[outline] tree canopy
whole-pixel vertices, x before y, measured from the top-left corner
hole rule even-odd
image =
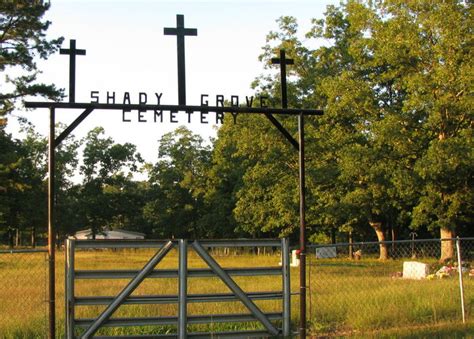
[[[51,22],[43,19],[44,14],[50,7],[50,2],[38,1],[15,0],[17,1],[0,1],[0,70],[5,78],[5,84],[1,87],[0,100],[0,127],[6,125],[6,114],[14,109],[15,101],[29,95],[41,95],[53,100],[61,97],[62,92],[51,84],[37,83],[37,76],[40,71],[37,66],[37,58],[46,59],[50,55],[57,51],[64,38],[47,39],[46,34]]]

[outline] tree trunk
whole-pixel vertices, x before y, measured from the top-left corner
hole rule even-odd
[[[384,230],[382,226],[382,222],[371,221],[369,224],[375,231],[379,242],[381,242],[385,241],[385,234]],[[386,243],[383,243],[379,244],[380,251],[379,260],[386,260],[389,258],[387,245]]]
[[[13,231],[14,232],[13,228],[9,228],[8,233],[9,242],[9,246],[11,249],[14,248],[14,235]]]
[[[34,225],[31,229],[31,247],[34,248],[35,248],[36,242],[36,228]]]
[[[442,241],[441,244],[441,253],[440,262],[446,262],[444,261],[450,260],[454,258],[454,241]],[[440,231],[440,235],[441,239],[450,239],[455,237],[455,233],[452,229],[441,228]]]
[[[15,241],[16,247],[22,246],[21,245],[21,234],[19,228],[16,229]]]
[[[396,245],[395,241],[397,240],[397,235],[396,228],[392,222],[390,222],[391,235],[392,247],[392,257],[395,252],[396,254]]]
[[[353,259],[353,240],[352,231],[349,231],[349,259]]]

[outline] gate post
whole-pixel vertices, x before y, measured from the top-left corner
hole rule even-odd
[[[463,285],[462,264],[462,263],[460,241],[459,235],[456,239],[456,250],[457,254],[458,270],[459,281],[460,293],[461,301],[462,321],[464,325],[466,322],[465,300],[464,296],[465,297]]]
[[[75,240],[71,239],[66,239],[66,249],[65,253],[66,257],[66,281],[65,300],[66,322],[65,326],[66,330],[66,338],[70,339],[74,338],[74,320],[75,316],[74,311],[74,281],[75,277],[74,275],[75,267],[74,269],[75,255]]]
[[[290,324],[291,316],[290,312],[291,308],[291,294],[290,275],[289,252],[289,239],[284,237],[281,241],[282,267],[283,293],[283,333],[282,333],[284,337],[290,337],[291,331],[291,326]]]
[[[187,338],[187,240],[183,239],[179,239],[179,289],[178,300],[179,304],[178,319],[178,338],[183,339]]]
[[[54,339],[56,335],[56,311],[55,288],[55,256],[56,234],[54,219],[55,205],[55,148],[54,144],[55,136],[55,108],[50,107],[50,123],[49,130],[48,153],[48,232],[48,296],[49,326],[48,339]]]

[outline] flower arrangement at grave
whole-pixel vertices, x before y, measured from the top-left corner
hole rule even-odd
[[[440,267],[433,267],[436,272],[436,273],[428,275],[427,278],[428,280],[432,280],[436,278],[441,279],[442,279],[454,276],[458,274],[458,270],[459,270],[457,262],[447,262],[446,264]],[[470,269],[470,263],[466,262],[462,262],[461,265],[461,272],[465,274],[469,272],[469,276],[474,276],[474,269]]]

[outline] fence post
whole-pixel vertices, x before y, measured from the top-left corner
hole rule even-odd
[[[290,275],[289,252],[289,239],[284,237],[281,241],[282,265],[283,291],[283,333],[282,333],[284,337],[289,337],[291,333],[291,327],[290,323],[291,319],[291,315],[290,311],[291,307],[291,294]]]
[[[461,252],[460,239],[458,236],[456,239],[456,244],[457,258],[458,264],[459,282],[460,292],[461,302],[462,320],[465,325],[466,322],[465,312],[464,291],[463,284],[462,267]]]
[[[48,298],[49,324],[48,339],[54,339],[56,336],[56,316],[55,283],[55,258],[56,232],[54,223],[55,217],[55,148],[54,144],[55,136],[55,109],[51,107],[50,110],[50,125],[48,147]]]
[[[74,338],[74,320],[75,316],[74,311],[74,275],[75,267],[74,269],[75,253],[75,240],[67,239],[66,242],[66,248],[65,252],[66,258],[66,286],[65,295],[66,303],[65,307],[66,313],[66,337],[70,339]]]
[[[179,241],[179,293],[178,298],[179,302],[178,321],[178,338],[183,339],[187,337],[187,240],[181,238]]]

